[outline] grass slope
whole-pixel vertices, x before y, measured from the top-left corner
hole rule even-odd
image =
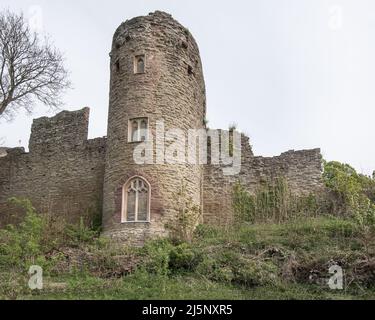
[[[355,224],[350,220],[326,217],[297,220],[280,224],[259,224],[243,226],[239,229],[229,230],[203,226],[199,227],[191,244],[183,243],[173,243],[167,240],[150,241],[143,249],[120,248],[101,240],[78,243],[44,255],[47,261],[55,261],[47,266],[44,281],[44,289],[40,291],[31,291],[26,287],[28,274],[22,275],[2,268],[0,294],[1,299],[193,299],[200,300],[223,299],[375,299],[375,257],[373,244],[364,239]],[[329,277],[328,269],[331,264],[338,264],[343,267],[345,274],[345,290],[330,290],[326,282]]]

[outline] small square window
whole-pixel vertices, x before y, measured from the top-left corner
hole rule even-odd
[[[131,142],[143,142],[148,140],[148,118],[135,118],[137,119],[133,119],[129,120],[129,124],[128,126],[129,130],[128,135],[128,141]]]
[[[137,55],[139,56],[135,56],[134,61],[134,73],[136,74],[140,74],[145,73],[145,67],[146,63],[145,59],[145,55]]]

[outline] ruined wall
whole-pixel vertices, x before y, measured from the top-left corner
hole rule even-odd
[[[293,193],[298,195],[314,193],[318,193],[323,190],[322,171],[322,157],[319,149],[295,151],[289,151],[275,157],[262,157],[254,156],[250,146],[248,137],[242,135],[241,144],[241,169],[240,174],[231,176],[224,176],[222,166],[209,164],[205,166],[203,191],[204,195],[204,222],[209,224],[224,225],[230,223],[233,218],[232,197],[233,187],[236,182],[243,184],[250,193],[254,193],[257,188],[262,184],[273,181],[280,177],[286,178],[288,185]]]
[[[0,158],[3,157],[5,157],[7,154],[7,148],[1,147],[0,148]]]
[[[32,127],[32,132],[29,145],[29,153],[25,152],[23,148],[7,149],[7,155],[0,158],[0,224],[2,225],[12,222],[12,215],[19,211],[7,204],[7,199],[11,197],[18,197],[29,198],[40,212],[66,216],[69,221],[77,220],[81,216],[100,213],[101,208],[106,138],[87,140],[89,108],[78,111],[74,112],[64,111],[52,118],[43,117],[34,121]]]

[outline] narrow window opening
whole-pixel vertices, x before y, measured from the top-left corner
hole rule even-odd
[[[136,74],[140,74],[145,73],[145,56],[143,55],[138,55],[140,56],[136,56],[134,60],[134,73]]]
[[[188,43],[186,41],[182,40],[181,43],[182,48],[186,50],[187,48],[188,50]]]
[[[189,65],[188,68],[188,73],[189,75],[193,75],[194,71],[193,73],[193,67]]]

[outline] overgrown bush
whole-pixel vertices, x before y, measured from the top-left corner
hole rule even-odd
[[[171,270],[180,271],[194,271],[198,265],[202,258],[200,252],[187,243],[183,243],[175,247],[174,246],[170,252],[170,256],[169,267]]]
[[[239,265],[234,268],[234,277],[233,281],[244,285],[250,287],[257,286],[272,285],[276,285],[278,281],[278,268],[271,262],[260,260],[243,260]]]
[[[282,222],[292,218],[303,216],[315,216],[321,212],[321,205],[316,196],[312,194],[306,195],[296,195],[292,193],[285,178],[279,177],[273,182],[269,182],[256,189],[254,194],[249,193],[240,182],[235,185],[233,191],[233,207],[235,215],[235,221],[239,223],[244,222],[261,222],[265,221]]]
[[[271,262],[263,260],[262,257],[258,258],[255,255],[250,258],[234,250],[220,250],[207,253],[197,267],[197,272],[211,280],[222,282],[235,283],[250,287],[265,285],[273,285],[278,283],[278,267]]]
[[[94,230],[86,226],[84,222],[83,217],[81,217],[80,220],[79,224],[76,225],[72,224],[66,226],[66,234],[69,240],[69,244],[72,245],[78,246],[83,243],[89,243],[93,241],[94,239],[98,237],[98,233],[97,230]]]
[[[26,213],[24,221],[17,226],[10,225],[4,229],[0,230],[0,267],[26,268],[30,265],[35,264],[44,265],[45,261],[42,244],[43,236],[43,231],[46,225],[46,221],[41,216],[37,214],[30,201],[25,199],[19,199],[13,198],[9,200],[15,204],[21,206],[25,209]]]
[[[53,252],[58,252],[61,248],[69,246],[78,246],[87,243],[94,243],[94,239],[98,236],[97,232],[92,230],[85,226],[82,218],[78,225],[68,224],[61,219],[51,216],[38,214],[28,199],[11,198],[9,201],[25,210],[25,216],[22,222],[17,225],[9,225],[0,231],[0,268],[18,268],[22,270],[27,270],[30,265],[39,265],[47,272],[61,257]]]
[[[375,182],[374,178],[357,173],[355,169],[348,165],[333,161],[334,162],[325,162],[323,178],[328,189],[332,192],[333,196],[331,211],[334,214],[339,214],[351,217],[357,222],[358,226],[363,232],[364,235],[374,234],[375,238]]]
[[[141,251],[145,258],[145,262],[144,266],[147,271],[155,274],[167,276],[176,273],[187,271],[193,272],[201,260],[202,259],[201,254],[198,250],[187,243],[174,244],[167,239],[149,241]]]
[[[247,189],[239,182],[233,187],[233,207],[235,215],[235,221],[239,223],[246,222],[252,223],[265,221],[282,222],[292,218],[297,218],[305,216],[314,217],[322,214],[353,218],[358,224],[358,226],[368,231],[373,230],[375,233],[375,182],[374,178],[357,173],[355,169],[348,165],[333,161],[335,162],[324,162],[323,180],[327,188],[325,196],[312,194],[306,195],[296,195],[292,193],[285,178],[280,177],[257,188],[253,194],[249,193]]]
[[[197,267],[197,272],[198,274],[207,278],[211,280],[221,282],[225,282],[229,283],[233,281],[234,277],[233,271],[230,267],[220,263],[215,257],[209,255],[204,257]]]
[[[167,276],[169,273],[169,266],[170,252],[173,246],[169,240],[165,239],[159,239],[161,240],[148,241],[145,245],[141,250],[141,254],[143,255],[143,260],[144,262],[142,266],[148,272],[158,275]]]

